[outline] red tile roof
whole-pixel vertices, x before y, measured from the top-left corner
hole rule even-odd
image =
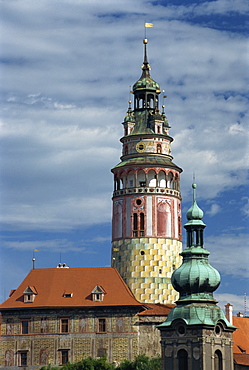
[[[62,268],[40,269],[32,269],[20,285],[5,302],[0,305],[0,310],[14,308],[70,307],[79,307],[122,306],[140,306],[142,309],[144,306],[136,300],[132,293],[120,276],[116,269],[109,267],[99,268]],[[102,286],[106,293],[102,302],[93,302],[91,293],[97,285]],[[28,286],[33,287],[38,292],[33,302],[24,303],[23,293]],[[62,297],[66,293],[72,293],[72,297]]]
[[[245,365],[249,366],[249,354],[235,353],[234,354],[234,360],[235,364],[244,365]]]
[[[160,303],[154,304],[150,304],[146,303],[146,307],[148,308],[139,313],[139,316],[168,316],[168,315],[171,310],[175,305],[173,304],[158,304]]]
[[[234,318],[233,316],[233,325],[239,328],[235,330],[233,334],[233,342],[234,340],[233,351],[235,353],[240,353],[238,354],[244,353],[249,354],[249,318],[245,317],[239,317],[235,316]]]

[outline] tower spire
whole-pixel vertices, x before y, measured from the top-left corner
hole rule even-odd
[[[217,301],[213,298],[213,293],[218,287],[220,283],[220,276],[217,270],[210,265],[208,260],[209,252],[204,248],[203,231],[206,226],[202,220],[203,216],[203,212],[198,206],[196,200],[196,184],[193,182],[193,203],[187,213],[187,222],[184,226],[187,232],[187,246],[181,254],[183,261],[181,266],[172,273],[171,281],[173,286],[180,294],[180,298],[176,301],[176,305],[170,312],[165,322],[157,327],[161,332],[161,338],[163,358],[163,370],[169,369],[173,370],[180,369],[200,369],[202,370],[211,368],[211,356],[222,362],[223,356],[226,369],[232,370],[232,332],[236,329],[226,318],[222,310],[216,305]],[[212,340],[217,342],[214,348]]]
[[[120,140],[123,145],[121,160],[112,170],[114,177],[112,237],[112,266],[116,268],[139,301],[149,303],[171,303],[176,300],[178,294],[173,288],[170,281],[170,277],[173,271],[180,263],[180,253],[182,248],[181,237],[181,208],[180,177],[181,169],[172,162],[171,145],[173,138],[169,136],[169,127],[166,115],[159,112],[159,103],[160,85],[150,77],[150,66],[148,61],[147,48],[148,39],[144,38],[143,43],[143,60],[141,76],[133,86],[134,102],[133,110],[129,101],[129,107],[123,122],[124,130],[124,135]],[[166,266],[164,261],[168,261]]]
[[[148,76],[150,76],[150,73],[149,72],[151,68],[150,67],[148,60],[147,53],[147,48],[148,40],[146,37],[144,40],[143,38],[144,50],[144,60],[143,64],[141,68],[142,68],[142,70],[147,72]]]

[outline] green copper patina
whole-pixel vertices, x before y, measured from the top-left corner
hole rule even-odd
[[[148,41],[147,39],[144,39],[144,61],[142,67],[142,74],[140,78],[133,86],[133,92],[134,92],[138,90],[145,90],[143,89],[150,90],[156,90],[159,94],[160,92],[160,87],[158,83],[152,79],[149,72],[151,68],[150,67],[149,62],[148,64],[147,54],[146,43],[147,45]]]
[[[220,276],[218,271],[209,264],[208,257],[210,253],[203,245],[203,231],[206,226],[202,220],[204,213],[198,206],[196,200],[196,184],[193,184],[193,204],[187,212],[187,222],[184,226],[187,232],[187,246],[181,254],[183,261],[181,266],[173,272],[171,279],[172,285],[180,294],[180,299],[176,302],[176,306],[172,309],[166,321],[158,327],[170,327],[174,321],[180,319],[184,320],[187,325],[210,325],[215,326],[219,320],[223,321],[227,327],[234,328],[227,320],[222,310],[216,305],[217,301],[213,298],[213,293],[218,287],[220,283]]]
[[[173,163],[170,159],[165,156],[166,157],[161,157],[154,155],[147,155],[145,156],[138,156],[134,157],[124,160],[115,166],[114,168],[120,168],[125,166],[129,166],[134,164],[137,165],[167,165],[168,167],[177,168],[179,167]]]

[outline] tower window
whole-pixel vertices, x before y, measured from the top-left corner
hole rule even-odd
[[[137,205],[141,205],[142,201],[141,199],[137,199],[136,202]]]
[[[127,134],[128,136],[128,128],[125,128],[124,132],[126,137]]]
[[[143,255],[146,253],[143,251],[141,251],[140,254]]]
[[[146,187],[146,182],[144,181],[140,181],[140,186],[142,187]]]
[[[214,356],[214,369],[217,370],[223,370],[222,363],[222,353],[218,350],[216,350]]]
[[[137,213],[134,213],[133,218],[133,236],[136,237],[138,236],[138,217]]]
[[[182,349],[180,349],[177,354],[177,359],[178,365],[177,369],[180,370],[188,370],[188,355],[186,350]]]
[[[162,149],[161,144],[157,144],[157,153],[162,153]]]

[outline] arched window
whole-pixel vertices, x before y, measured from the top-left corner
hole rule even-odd
[[[158,177],[159,186],[162,187],[164,187],[165,189],[166,185],[166,176],[164,171],[160,171]]]
[[[177,354],[178,370],[188,370],[188,355],[186,350],[182,349],[180,349]]]
[[[220,370],[224,369],[222,367],[222,353],[218,350],[216,350],[214,356],[214,370]]]
[[[137,213],[134,213],[133,216],[133,236],[136,237],[138,236],[138,217]]]
[[[141,213],[140,216],[140,237],[144,236],[144,213]]]
[[[162,149],[161,144],[157,144],[157,153],[162,153]]]
[[[150,170],[148,173],[148,183],[149,187],[156,187],[157,183],[156,178],[156,172],[154,170]]]

